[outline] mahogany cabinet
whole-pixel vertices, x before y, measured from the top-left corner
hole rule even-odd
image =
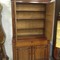
[[[50,43],[52,35],[52,31],[54,18],[54,9],[55,7],[54,4],[55,6],[54,2],[50,2],[49,0],[31,0],[33,1],[29,0],[13,0],[11,1],[12,7],[12,20],[13,24],[12,22],[13,30],[13,42],[12,40],[13,46],[13,60],[49,60],[50,48]]]

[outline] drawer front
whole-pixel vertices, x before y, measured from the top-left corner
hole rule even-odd
[[[21,41],[17,41],[16,43],[16,47],[30,46],[41,45],[48,45],[49,44],[47,40],[42,40],[38,41],[40,40],[34,40],[36,41],[32,40],[30,41],[25,40]]]

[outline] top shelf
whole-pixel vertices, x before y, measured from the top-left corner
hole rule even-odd
[[[51,1],[49,0],[16,0],[16,3],[49,3]]]

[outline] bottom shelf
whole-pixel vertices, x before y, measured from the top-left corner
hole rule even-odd
[[[43,35],[45,34],[40,34],[38,35],[26,35],[20,36],[22,35],[17,35],[17,40],[23,40],[34,39],[48,39]]]

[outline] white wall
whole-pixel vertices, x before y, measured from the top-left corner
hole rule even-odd
[[[12,60],[12,24],[11,11],[11,5],[10,1],[12,0],[0,0],[0,2],[3,6],[2,17],[2,22],[4,30],[5,30],[6,36],[5,46],[7,54],[10,58],[10,60]]]
[[[12,56],[13,58],[12,51],[12,22],[11,9],[11,0],[0,0],[0,4],[1,2],[3,6],[2,17],[2,19],[3,27],[5,31],[6,35],[6,39],[5,44],[6,52],[9,58],[9,60],[13,60]],[[51,0],[53,1],[55,0]]]

